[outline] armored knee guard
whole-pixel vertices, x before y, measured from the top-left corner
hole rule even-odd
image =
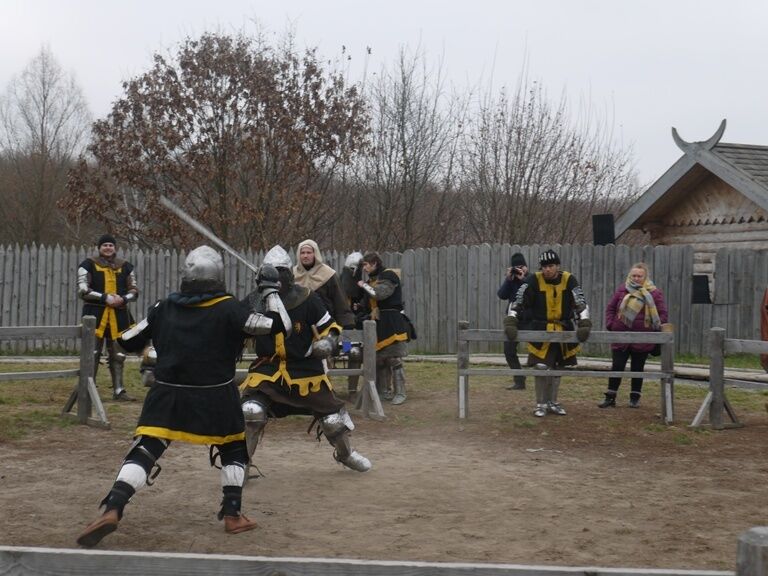
[[[247,452],[248,461],[251,460],[256,449],[259,441],[264,431],[268,418],[265,406],[256,400],[245,400],[242,405],[243,414],[245,419]]]
[[[334,454],[334,458],[343,465],[353,470],[361,472],[369,471],[372,462],[351,448],[349,437],[349,432],[354,429],[354,425],[346,409],[342,408],[339,412],[325,416],[320,420],[322,430],[329,442],[335,449]]]
[[[110,492],[101,503],[107,510],[116,509],[119,517],[122,517],[124,507],[135,493],[145,486],[150,485],[160,472],[161,468],[157,461],[170,443],[166,440],[147,436],[138,436],[132,445],[126,457]]]

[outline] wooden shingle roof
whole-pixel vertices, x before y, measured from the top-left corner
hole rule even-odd
[[[717,132],[707,141],[689,143],[682,140],[673,127],[672,134],[676,143],[685,154],[655,182],[630,206],[620,215],[615,224],[615,236],[618,237],[630,228],[642,228],[644,224],[658,219],[688,194],[697,183],[712,174],[721,179],[762,209],[768,212],[768,146],[761,146],[718,142],[726,127],[724,119]]]

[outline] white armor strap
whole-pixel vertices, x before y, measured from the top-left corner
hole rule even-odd
[[[143,467],[133,462],[125,462],[121,468],[118,474],[116,481],[121,481],[126,483],[133,487],[135,491],[137,491],[147,485],[147,474]]]
[[[245,469],[243,465],[238,463],[222,466],[221,471],[221,483],[222,487],[229,486],[235,486],[242,487],[245,479]]]
[[[367,283],[363,283],[362,286],[363,290],[370,296],[375,298],[376,296],[376,291],[374,287]]]
[[[148,327],[148,322],[146,318],[122,333],[120,337],[123,340],[129,340],[135,337]]]
[[[289,337],[292,331],[292,322],[283,302],[278,293],[272,293],[267,296],[266,301],[266,307],[267,311],[276,312],[279,314],[285,329],[285,338]]]

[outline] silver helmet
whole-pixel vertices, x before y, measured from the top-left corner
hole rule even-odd
[[[290,256],[287,251],[283,249],[280,245],[275,245],[267,252],[263,260],[263,264],[268,264],[277,268],[284,268],[291,269],[293,265]]]
[[[344,266],[355,269],[359,266],[363,258],[363,253],[355,251],[351,253],[346,257],[345,261]]]
[[[224,282],[224,267],[221,255],[215,250],[208,246],[204,245],[194,249],[187,255],[182,272],[182,281],[192,282],[205,281]]]

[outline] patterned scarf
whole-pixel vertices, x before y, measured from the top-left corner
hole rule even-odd
[[[660,329],[661,324],[657,308],[651,292],[656,289],[655,285],[647,278],[642,285],[635,284],[628,275],[625,284],[628,293],[622,300],[618,312],[618,317],[626,326],[631,327],[637,315],[645,305],[646,311],[644,318],[644,323],[646,327],[652,326],[656,330]]]

